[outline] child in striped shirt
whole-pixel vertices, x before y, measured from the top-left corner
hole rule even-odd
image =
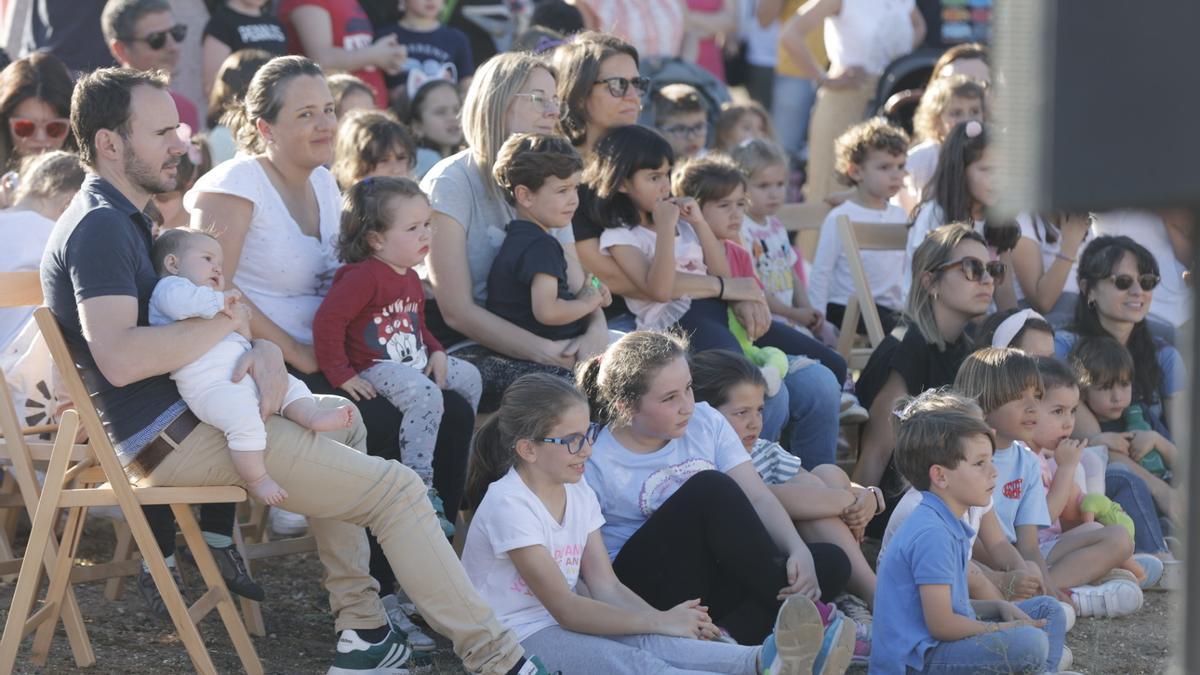
[[[739,437],[759,474],[790,516],[804,541],[832,543],[840,547],[851,560],[851,575],[846,587],[848,591],[834,601],[861,627],[854,657],[865,658],[869,652],[870,628],[870,610],[875,594],[875,575],[859,546],[867,522],[884,509],[882,493],[875,487],[866,488],[853,484],[845,472],[833,464],[824,464],[807,471],[801,466],[801,461],[778,444],[759,438],[766,382],[759,368],[742,355],[722,350],[708,350],[689,356],[695,400],[706,402],[723,414]]]

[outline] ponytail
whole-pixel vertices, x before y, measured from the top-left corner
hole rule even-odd
[[[599,384],[599,378],[603,354],[593,356],[576,369],[576,385],[586,398],[588,402],[592,420],[602,425],[607,425],[609,421],[605,408],[601,399]]]
[[[464,498],[464,509],[475,510],[480,505],[490,484],[503,477],[518,462],[515,447],[518,440],[545,437],[572,405],[587,405],[587,400],[569,381],[544,373],[533,373],[518,378],[504,393],[499,410],[479,428],[476,434],[473,452],[469,462],[466,488]]]
[[[661,369],[680,357],[686,357],[688,350],[688,339],[681,335],[664,331],[639,330],[626,334],[615,343],[611,344],[603,355],[592,357],[576,371],[576,385],[587,397],[592,410],[593,420],[605,425],[627,425],[631,411],[636,409],[641,398],[649,389],[651,382]]]

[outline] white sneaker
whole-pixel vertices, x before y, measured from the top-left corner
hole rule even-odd
[[[852,425],[864,423],[869,420],[869,413],[859,402],[857,398],[853,393],[847,392],[843,392],[841,396],[841,410],[839,416],[839,423]]]
[[[1164,590],[1169,591],[1180,590],[1183,588],[1185,569],[1183,561],[1177,560],[1163,560],[1163,573],[1157,584],[1152,590]]]
[[[1063,610],[1065,617],[1065,628],[1064,632],[1070,632],[1076,623],[1076,612],[1074,606],[1069,603],[1060,600],[1059,603]]]
[[[415,651],[432,651],[436,649],[436,642],[421,630],[406,614],[396,595],[391,594],[380,597],[389,621],[392,625],[393,629],[398,631],[407,638],[409,644]]]
[[[277,507],[271,507],[269,515],[269,526],[271,530],[280,535],[287,536],[298,536],[305,533],[308,528],[307,518],[302,515],[287,511]]]
[[[1095,586],[1090,585],[1078,586],[1070,589],[1072,600],[1078,608],[1078,617],[1119,617],[1128,615],[1140,609],[1144,600],[1141,588],[1134,582],[1124,579],[1114,579]]]
[[[1068,648],[1065,644],[1062,649],[1062,654],[1056,672],[1061,673],[1070,668],[1073,663],[1073,654],[1069,647]]]

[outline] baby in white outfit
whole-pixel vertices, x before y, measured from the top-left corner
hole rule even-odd
[[[160,279],[152,294],[149,307],[150,325],[160,325],[196,317],[211,319],[220,312],[232,318],[243,317],[242,325],[193,362],[170,373],[183,399],[198,418],[225,433],[234,466],[253,496],[270,505],[277,505],[287,498],[287,492],[268,475],[265,464],[266,432],[260,413],[259,392],[252,378],[246,377],[235,383],[231,378],[239,359],[250,351],[248,311],[238,290],[224,290],[222,248],[213,237],[197,230],[182,228],[165,231],[155,242],[152,257]],[[280,412],[283,416],[313,431],[329,431],[349,427],[353,419],[353,405],[331,408],[320,408],[304,383],[289,375],[289,385]]]

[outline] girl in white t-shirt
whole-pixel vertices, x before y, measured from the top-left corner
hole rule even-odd
[[[1016,284],[1014,288],[1018,301],[1041,312],[1052,325],[1061,329],[1071,322],[1078,297],[1077,260],[1083,244],[1089,237],[1091,223],[1089,215],[1081,213],[1061,213],[1049,214],[1030,213],[1017,216],[1020,237],[1012,253],[1012,261]]]
[[[521,377],[506,390],[499,410],[479,431],[469,473],[467,499],[476,511],[461,558],[469,578],[503,623],[516,633],[526,650],[536,650],[550,670],[579,674],[700,673],[811,673],[821,634],[820,617],[812,601],[795,595],[780,610],[774,631],[761,646],[748,647],[716,641],[720,634],[700,600],[692,598],[660,612],[620,582],[614,573],[599,529],[604,522],[599,501],[582,476],[600,426],[591,422],[586,399],[571,384],[550,375],[532,374]]]
[[[983,235],[993,259],[998,259],[1011,267],[1011,253],[1021,234],[1015,222],[986,220],[987,210],[997,203],[999,195],[995,177],[995,155],[985,126],[975,119],[956,125],[946,139],[933,177],[924,191],[923,202],[915,213],[907,238],[903,292],[906,297],[911,289],[911,264],[915,251],[928,234],[942,225],[959,222],[973,224],[975,230]],[[1017,304],[1010,274],[995,289],[994,300],[998,309],[1009,309]]]
[[[636,287],[641,297],[626,297],[626,303],[637,319],[638,330],[666,329],[678,326],[693,335],[697,349],[714,348],[740,349],[729,328],[725,300],[763,300],[762,292],[753,284],[735,285],[729,281],[730,272],[723,245],[714,236],[694,199],[672,198],[670,174],[675,160],[670,143],[655,130],[634,125],[616,128],[597,143],[594,158],[582,180],[596,195],[590,206],[592,219],[605,227],[600,237],[600,251],[611,258]],[[718,298],[695,299],[675,291],[679,274],[712,275],[720,279]],[[733,291],[743,287],[750,293],[739,297]]]

